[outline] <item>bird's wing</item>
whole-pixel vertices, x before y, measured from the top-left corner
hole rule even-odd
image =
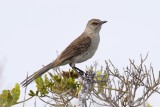
[[[91,38],[89,36],[85,36],[84,32],[83,34],[73,41],[60,55],[59,59],[62,61],[63,61],[73,58],[75,56],[77,56],[81,54],[82,53],[86,52],[90,46],[91,44]]]

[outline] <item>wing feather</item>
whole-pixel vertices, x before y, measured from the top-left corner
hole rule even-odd
[[[90,46],[91,44],[91,38],[89,36],[85,36],[85,34],[82,34],[82,36],[80,36],[71,43],[61,54],[59,58],[61,61],[64,61],[74,57],[75,56],[77,56],[81,54],[82,53],[86,52]]]

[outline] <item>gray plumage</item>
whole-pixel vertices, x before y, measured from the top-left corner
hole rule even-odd
[[[77,63],[80,63],[85,61],[91,58],[95,53],[98,47],[100,39],[99,34],[100,28],[101,30],[101,25],[104,23],[106,23],[106,21],[102,21],[98,19],[93,19],[89,20],[86,27],[84,32],[76,39],[63,51],[62,52],[55,60],[42,68],[27,78],[21,83],[24,87],[28,85],[35,79],[39,77],[49,70],[56,67],[68,64],[70,64],[71,67],[75,67],[76,62]]]

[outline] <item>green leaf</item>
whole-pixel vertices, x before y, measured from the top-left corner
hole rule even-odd
[[[16,104],[19,98],[20,94],[20,88],[19,84],[15,84],[15,87],[11,90],[3,90],[1,95],[0,93],[0,107],[9,107]]]
[[[31,89],[29,95],[33,97],[34,95],[35,97],[35,94]]]
[[[77,96],[80,91],[81,91],[82,87],[83,86],[79,86],[77,90],[76,91],[75,96]]]
[[[96,76],[98,76],[102,75],[102,71],[98,70],[96,73]]]
[[[105,79],[107,79],[107,74],[105,70],[103,73],[104,80]]]
[[[96,72],[97,80],[102,80],[101,74],[102,76],[102,71],[99,70]]]
[[[39,91],[35,93],[40,93],[40,96],[45,96],[45,94],[48,94],[47,87],[45,83],[45,82],[42,77],[40,77],[35,80],[37,87],[37,91]],[[30,95],[31,96],[33,96],[32,92]],[[38,95],[34,93],[34,97],[36,95]]]
[[[7,99],[8,101],[8,90],[4,90],[3,90],[1,95],[0,93],[0,107],[2,106],[3,107],[5,104],[6,106]]]
[[[35,81],[37,85],[37,87],[43,87],[44,83],[43,79],[41,78],[43,77],[40,77],[35,80]]]
[[[20,87],[18,83],[14,85],[16,86],[11,90],[11,93],[13,97],[11,104],[12,105],[16,103],[19,98],[20,94]]]
[[[45,80],[44,78],[45,85],[48,85],[46,86],[50,85],[50,82],[47,76],[48,75],[45,75]]]
[[[146,107],[152,107],[150,103],[149,104],[148,102]]]

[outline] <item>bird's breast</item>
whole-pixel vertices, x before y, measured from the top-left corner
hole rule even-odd
[[[91,58],[92,58],[92,57],[95,53],[98,47],[100,40],[99,34],[93,34],[95,35],[91,35],[91,44],[87,51],[80,55],[76,57],[76,61],[74,62],[79,63],[80,63],[85,61]]]

